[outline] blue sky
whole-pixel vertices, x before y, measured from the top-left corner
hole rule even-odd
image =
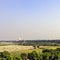
[[[10,39],[8,40],[12,39],[10,40],[17,39],[18,37],[22,37],[24,39],[60,39],[60,0],[0,0],[0,40],[3,39],[1,40],[6,39],[4,40],[8,39],[6,40]]]

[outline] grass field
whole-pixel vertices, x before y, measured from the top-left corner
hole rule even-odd
[[[6,45],[4,46],[0,46],[0,52],[6,51],[10,52],[14,52],[27,53],[32,52],[34,50],[39,53],[40,52],[41,54],[42,50],[43,49],[53,49],[60,48],[60,46],[40,46],[38,50],[38,48],[36,49],[33,48],[33,46],[27,46],[15,45]]]
[[[60,46],[40,46],[40,49],[53,49],[60,48]]]
[[[4,46],[0,46],[0,52],[6,51],[10,52],[12,57],[19,56],[20,56],[21,53],[26,53],[27,54],[33,52],[31,51],[35,51],[39,54],[41,54],[43,49],[53,49],[60,48],[60,46],[41,46],[38,48],[34,49],[34,47],[32,46],[27,46],[15,45],[4,45],[6,46],[2,45]]]
[[[58,53],[55,51],[56,48],[60,48],[60,46],[39,46],[39,48],[36,48],[32,46],[22,46],[22,45],[0,45],[0,52],[2,52],[4,55],[7,54],[6,51],[8,51],[9,54],[9,53],[11,58],[13,60],[14,58],[20,58],[21,57],[21,54],[26,54],[26,57],[28,57],[29,55],[28,53],[30,53],[31,54],[32,53],[32,55],[35,54],[34,52],[36,52],[38,56],[43,57],[44,56],[43,54],[46,54],[42,52],[43,51],[43,49],[46,49],[50,51],[49,53],[47,52],[47,55],[49,55],[53,51],[53,54],[55,52]],[[53,49],[53,50],[49,50],[49,49]],[[5,51],[5,52],[4,52]],[[5,54],[4,54],[5,53]],[[35,56],[35,55],[34,55]],[[59,56],[59,55],[58,56]],[[37,58],[38,58],[38,57]]]
[[[4,46],[0,46],[0,52],[7,51],[11,52],[16,51],[24,50],[33,49],[33,46],[26,46],[14,45],[6,45]]]

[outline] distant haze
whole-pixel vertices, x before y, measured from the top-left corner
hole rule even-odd
[[[19,39],[17,38],[22,37],[22,39],[30,39],[28,40],[33,39],[60,39],[60,0],[0,0],[0,40],[5,40],[3,39],[7,40],[5,39],[9,40],[12,39],[10,40]]]

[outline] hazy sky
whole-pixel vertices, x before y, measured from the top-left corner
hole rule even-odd
[[[1,40],[6,39],[10,39],[8,40],[13,39],[18,39],[18,37],[22,37],[24,39],[60,39],[60,0],[0,0],[0,40],[3,39]]]

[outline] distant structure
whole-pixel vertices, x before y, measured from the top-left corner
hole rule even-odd
[[[21,41],[22,41],[22,45],[26,43],[27,42],[23,39],[21,38],[23,37],[20,37],[16,40]]]
[[[22,37],[20,37],[16,40],[22,40]]]
[[[20,38],[19,36],[18,40],[22,40],[21,36]]]

